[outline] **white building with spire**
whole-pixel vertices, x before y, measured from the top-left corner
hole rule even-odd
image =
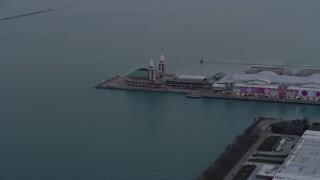
[[[148,80],[156,80],[156,70],[154,66],[153,60],[151,58],[149,62],[148,73]]]
[[[163,54],[160,55],[159,72],[160,71],[164,74],[166,74],[166,62]]]
[[[131,86],[141,87],[160,88],[169,87],[181,89],[205,89],[209,90],[212,89],[212,83],[207,80],[207,78],[200,76],[177,76],[174,74],[168,74],[166,71],[166,61],[163,54],[160,55],[159,69],[155,69],[154,63],[152,59],[150,59],[148,66],[144,68],[140,68],[132,72],[125,76],[125,84]]]

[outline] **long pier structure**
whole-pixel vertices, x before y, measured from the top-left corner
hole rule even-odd
[[[126,75],[117,75],[98,82],[95,88],[104,89],[130,90],[141,91],[147,91],[169,93],[175,93],[186,94],[187,97],[196,98],[204,97],[211,98],[218,98],[244,100],[288,103],[305,104],[320,104],[320,70],[316,69],[304,69],[297,72],[292,72],[291,70],[281,67],[250,67],[245,72],[230,74],[218,73],[210,77],[199,76],[181,75],[170,74],[166,72],[166,61],[161,54],[158,69],[155,68],[152,58],[147,68],[142,67]]]

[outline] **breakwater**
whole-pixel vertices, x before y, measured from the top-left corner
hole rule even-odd
[[[178,88],[167,86],[159,88],[133,86],[130,86],[125,84],[125,76],[121,75],[119,75],[112,78],[99,82],[98,83],[95,87],[95,88],[100,89],[110,89],[121,90],[144,91],[152,92],[169,93],[173,93],[184,94],[188,97],[203,98],[212,98],[229,99],[238,100],[261,101],[268,102],[283,103],[302,104],[315,105],[319,105],[320,101],[314,101],[306,100],[298,99],[300,100],[294,99],[290,99],[272,98],[248,96],[236,96],[230,93],[222,93],[217,91],[211,90],[204,90],[202,89],[198,90],[190,89]]]
[[[48,12],[55,10],[56,9],[48,9],[46,10],[38,11],[22,14],[9,17],[0,18],[0,22],[3,21],[7,20],[14,19],[22,17],[34,15]]]

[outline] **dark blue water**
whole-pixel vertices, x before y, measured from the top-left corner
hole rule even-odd
[[[156,60],[162,52],[167,57],[168,71],[180,74],[211,75],[221,71],[230,73],[243,70],[245,66],[235,66],[216,64],[200,64],[199,59],[260,63],[299,65],[303,64],[319,66],[320,40],[318,34],[320,1],[258,1],[246,0],[202,1],[136,0],[76,1],[34,0],[26,2],[15,0],[2,0],[0,4],[0,18],[8,17],[31,12],[54,8],[51,12],[18,18],[0,22],[0,179],[10,180],[23,179],[171,179],[195,179],[223,150],[226,145],[258,116],[276,117],[286,119],[307,117],[317,122],[320,107],[316,106],[210,99],[187,99],[183,95],[124,91],[98,90],[93,88],[97,80],[104,78],[105,74],[118,72],[125,73],[147,64],[150,57]]]

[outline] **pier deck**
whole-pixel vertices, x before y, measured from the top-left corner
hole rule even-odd
[[[173,93],[186,94],[194,92],[192,91],[194,90],[184,89],[179,89],[170,87],[156,88],[145,87],[131,86],[125,84],[124,81],[125,76],[118,76],[100,83],[94,88],[103,89],[110,89],[125,90],[144,91],[158,92],[169,93]]]
[[[260,97],[244,96],[235,96],[231,94],[217,92],[213,91],[203,90],[197,90],[197,91],[190,89],[176,88],[165,86],[167,87],[158,88],[144,87],[134,86],[130,86],[125,84],[125,76],[121,75],[104,81],[97,84],[95,88],[102,89],[110,89],[123,90],[144,91],[154,92],[171,93],[176,93],[190,95],[195,92],[196,92],[198,97],[199,96],[206,98],[210,98],[231,99],[240,100],[261,101],[283,103],[303,104],[318,105],[320,104],[320,101],[301,100],[291,99],[269,98]]]

